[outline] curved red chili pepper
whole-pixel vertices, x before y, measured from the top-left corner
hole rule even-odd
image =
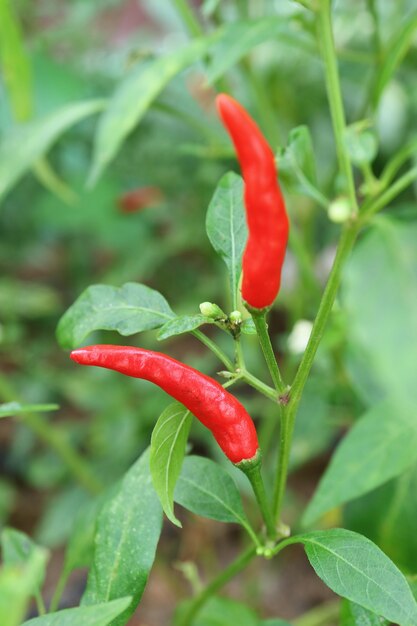
[[[147,380],[156,384],[191,411],[200,422],[212,432],[221,449],[233,463],[255,459],[259,446],[254,423],[245,409],[238,400],[213,379],[186,365],[164,354],[139,348],[109,345],[95,345],[77,349],[70,354],[71,358],[79,364],[97,366],[117,371],[125,375]]]
[[[263,309],[271,306],[277,295],[280,287],[282,265],[284,261],[289,231],[289,224],[284,201],[278,183],[274,155],[269,145],[254,121],[239,103],[226,94],[220,94],[216,100],[218,111],[223,122],[232,139],[242,171],[245,187],[245,206],[249,234],[242,261],[243,276],[242,283],[242,298],[252,309]]]

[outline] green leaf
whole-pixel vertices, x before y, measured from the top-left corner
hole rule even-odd
[[[327,392],[321,378],[319,379],[310,378],[305,387],[297,414],[290,456],[290,467],[291,471],[298,468],[327,449],[338,432],[338,427],[336,423],[331,421],[329,402],[327,396]]]
[[[222,177],[209,205],[206,220],[206,230],[210,241],[215,251],[224,261],[228,269],[233,304],[233,308],[237,310],[237,296],[239,279],[241,271],[241,261],[247,237],[247,230],[243,200],[243,182],[240,176],[230,172]]]
[[[413,410],[407,408],[400,402],[385,402],[376,406],[357,422],[339,445],[303,517],[303,523],[308,525],[325,512],[341,504],[357,497],[371,490],[403,472],[417,460],[417,422]]]
[[[288,622],[280,619],[272,618],[273,619],[262,620],[264,621],[260,622],[259,626],[291,626]]]
[[[343,529],[334,529],[323,531],[318,531],[291,538],[291,543],[298,542],[303,543],[308,559],[319,577],[336,593],[401,626],[414,626],[417,622],[417,606],[405,577],[390,559],[370,540],[356,533]]]
[[[207,602],[193,622],[193,626],[229,626],[233,624],[240,626],[259,626],[259,621],[256,614],[247,606],[239,602],[226,598],[216,597]]]
[[[32,82],[30,62],[23,45],[21,29],[18,21],[15,16],[11,6],[11,0],[2,0],[0,3],[0,58],[3,72],[2,75],[8,90],[14,116],[17,120],[22,121],[29,118],[32,112],[32,96],[31,92]]]
[[[179,477],[184,457],[187,440],[192,420],[191,413],[181,404],[176,402],[171,404],[163,411],[158,420],[153,431],[151,440],[150,467],[153,484],[158,495],[164,511],[169,520],[181,528],[181,524],[174,514],[173,505],[173,497],[175,486]]]
[[[207,71],[207,82],[213,84],[230,69],[234,66],[256,46],[263,43],[269,39],[274,39],[279,35],[288,40],[293,40],[297,38],[297,34],[293,27],[293,23],[281,17],[270,16],[261,19],[246,21],[232,21],[224,26],[217,32],[217,36],[210,50],[211,56]]]
[[[158,341],[164,340],[170,337],[181,334],[193,331],[194,330],[205,324],[213,324],[215,320],[200,314],[193,315],[185,315],[176,317],[166,322],[158,332],[157,337]]]
[[[242,504],[241,497],[233,480],[225,470],[213,461],[199,456],[187,456],[184,461],[181,473],[176,486],[174,497],[175,502],[198,515],[219,521],[237,523],[247,528],[248,522]]]
[[[409,399],[411,404],[417,402],[417,391],[415,371],[417,360],[417,222],[401,222],[380,216],[354,249],[344,277],[342,300],[346,316],[349,321],[349,342],[360,350],[363,362],[372,374],[372,381],[378,381],[380,394],[396,396]],[[362,389],[361,371],[350,369],[351,375],[358,389]]]
[[[105,603],[90,606],[86,606],[64,609],[58,612],[49,614],[26,621],[21,626],[107,626],[116,618],[128,608],[132,600],[129,596],[120,599]]]
[[[385,88],[391,80],[395,72],[411,46],[415,32],[417,28],[417,14],[406,16],[402,27],[393,36],[386,47],[386,52],[383,64],[379,70],[377,76],[377,80],[373,95],[373,104],[375,108],[379,102],[382,94]]]
[[[417,517],[417,465],[414,465],[398,478],[389,482],[371,493],[350,503],[343,511],[343,518],[349,529],[363,534],[378,544],[390,558],[402,568],[410,572],[417,573],[417,535],[415,531],[415,521]]]
[[[327,206],[327,201],[316,187],[317,181],[315,156],[310,132],[308,126],[300,126],[293,129],[289,134],[287,146],[279,151],[277,155],[279,176],[283,183],[292,191],[296,193],[309,196],[320,204]]]
[[[0,418],[9,417],[22,414],[28,413],[41,412],[54,411],[59,409],[59,405],[53,404],[44,404],[22,405],[21,403],[13,401],[8,403],[0,404]]]
[[[342,602],[342,608],[340,618],[340,626],[389,626],[389,623],[383,618],[355,603],[345,600]]]
[[[94,183],[101,174],[103,170],[115,156],[124,140],[140,121],[152,103],[169,82],[185,68],[201,58],[207,50],[210,39],[200,39],[193,41],[185,47],[149,63],[141,63],[130,72],[127,76],[118,86],[99,121],[95,141],[92,167],[89,178],[90,182]]]
[[[352,162],[356,165],[360,166],[372,163],[377,154],[378,146],[377,139],[375,133],[370,130],[363,127],[364,122],[357,122],[346,129],[344,138],[345,146]]]
[[[46,549],[36,545],[25,533],[10,528],[6,528],[2,531],[1,538],[1,544],[3,560],[4,565],[9,566],[21,566],[33,560],[40,564],[37,569],[37,577],[33,579],[33,586],[31,590],[31,595],[35,595],[40,593],[44,580],[47,562],[49,553]],[[43,561],[43,567],[39,566]]]
[[[69,573],[75,569],[90,566],[93,559],[94,551],[94,542],[97,518],[105,501],[108,496],[107,491],[105,494],[87,503],[77,514],[74,520],[72,531],[69,539],[65,555],[64,567],[66,572]]]
[[[122,626],[133,613],[141,598],[153,563],[162,525],[162,512],[158,498],[152,486],[149,465],[149,450],[146,450],[124,477],[116,494],[105,504],[98,517],[93,564],[89,573],[86,591],[82,599],[82,606],[93,605],[131,595],[133,599],[132,604],[113,622],[111,626]]]
[[[59,322],[57,330],[58,341],[63,348],[73,348],[80,344],[91,332],[98,330],[109,330],[116,331],[125,337],[143,331],[158,328],[175,315],[164,298],[159,292],[141,284],[127,283],[120,288],[104,285],[93,285],[86,289],[83,293],[66,312]]]
[[[69,128],[86,117],[94,114],[104,108],[105,100],[92,100],[68,105],[53,113],[29,123],[13,128],[2,140],[0,144],[0,200],[32,165],[46,152],[57,139],[62,134]]]
[[[30,598],[37,587],[45,572],[46,560],[46,552],[42,550],[38,549],[30,552],[26,560],[20,563],[4,565],[0,570],[0,624],[3,626],[19,626],[24,618]]]

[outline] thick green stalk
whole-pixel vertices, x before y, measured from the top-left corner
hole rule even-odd
[[[340,239],[336,255],[311,333],[307,346],[289,393],[289,404],[283,407],[281,425],[281,438],[280,451],[273,503],[273,508],[275,519],[279,520],[287,479],[290,451],[296,415],[304,387],[308,377],[319,345],[332,309],[340,283],[342,268],[355,242],[359,229],[359,224],[355,221],[346,226]]]
[[[283,394],[286,390],[286,386],[282,378],[274,353],[267,327],[266,318],[266,313],[252,313],[252,317],[254,322],[259,340],[273,383],[279,394]]]
[[[261,461],[260,460],[254,464],[246,465],[244,461],[239,467],[246,475],[250,482],[260,509],[263,519],[264,520],[268,538],[275,542],[277,533],[274,520],[268,500],[261,472]]]
[[[177,626],[191,626],[195,617],[207,601],[220,589],[236,575],[245,568],[256,555],[256,547],[252,546],[244,552],[218,575],[203,591],[192,599],[189,603],[187,609],[176,622]]]
[[[337,63],[337,59],[333,37],[331,17],[331,0],[320,0],[320,3],[317,15],[318,19],[317,24],[318,37],[325,68],[326,85],[336,145],[338,159],[341,172],[346,180],[348,194],[351,205],[352,213],[358,213],[358,208],[353,173],[348,154],[345,148],[345,143],[344,139],[346,130],[346,123],[339,77]]]

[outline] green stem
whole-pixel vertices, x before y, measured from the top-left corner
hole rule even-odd
[[[195,16],[187,1],[188,0],[173,0],[173,4],[174,4],[181,18],[189,33],[194,37],[201,37],[204,33],[202,27]]]
[[[52,597],[49,608],[49,612],[54,612],[58,609],[59,605],[62,595],[67,583],[69,575],[69,572],[65,566],[62,570],[54,591],[53,597]]]
[[[103,490],[103,486],[97,478],[89,465],[68,442],[64,434],[60,431],[40,414],[27,412],[21,418],[25,425],[29,427],[33,432],[61,458],[73,475],[86,490],[94,494],[98,493]],[[0,379],[0,394],[6,402],[15,401],[18,399],[10,385],[2,376]]]
[[[240,371],[240,378],[246,382],[255,389],[276,403],[278,398],[276,390],[269,386],[264,383],[245,369]]]
[[[353,173],[348,154],[345,148],[344,138],[346,129],[346,123],[337,64],[337,60],[333,37],[331,17],[331,0],[321,0],[317,15],[318,19],[317,25],[319,41],[321,45],[321,51],[324,63],[326,80],[326,85],[335,139],[338,159],[340,168],[346,180],[348,193],[352,209],[352,213],[357,214],[358,208]]]
[[[178,621],[178,626],[191,626],[195,617],[207,601],[220,589],[237,574],[244,569],[256,555],[256,546],[251,546],[226,568],[199,594],[190,601],[186,610]]]
[[[234,372],[235,370],[234,365],[227,355],[223,351],[220,347],[202,332],[198,330],[194,330],[191,334],[192,334],[215,354],[218,358],[225,366],[229,371]]]
[[[335,258],[323,295],[307,346],[290,391],[289,404],[283,407],[281,426],[281,440],[276,482],[274,491],[273,508],[275,519],[279,520],[287,479],[290,451],[295,419],[302,393],[313,363],[319,345],[332,309],[340,283],[342,268],[355,242],[359,229],[359,225],[357,221],[348,224],[345,228],[340,239]]]
[[[39,616],[42,616],[46,614],[46,608],[41,594],[38,590],[35,593],[35,600]]]
[[[261,460],[260,459],[254,463],[248,463],[244,461],[240,464],[238,466],[245,474],[250,482],[260,509],[263,519],[264,520],[268,538],[275,542],[277,536],[277,532],[271,510],[268,500],[261,471]]]
[[[362,214],[362,218],[366,221],[370,217],[384,208],[396,197],[417,179],[417,167],[414,167],[400,178],[378,198],[372,202],[363,205]]]
[[[240,336],[239,336],[235,338],[235,353],[236,365],[236,369],[240,371],[245,370],[245,363]]]
[[[252,317],[254,322],[259,340],[273,383],[279,394],[283,394],[286,390],[286,386],[282,378],[274,353],[267,327],[266,318],[266,313],[252,313]]]

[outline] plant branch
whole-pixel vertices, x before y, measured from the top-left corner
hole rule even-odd
[[[334,42],[331,18],[331,4],[330,0],[321,0],[317,15],[318,19],[317,24],[318,36],[325,69],[326,85],[336,145],[337,153],[340,169],[346,180],[347,188],[353,214],[358,213],[358,209],[353,172],[349,157],[345,147],[344,139],[346,128],[346,123],[337,63],[337,59]]]
[[[194,330],[191,334],[193,335],[214,353],[230,372],[235,372],[235,367],[231,360],[215,342],[214,342],[202,332],[198,330]]]
[[[332,309],[340,283],[342,268],[353,246],[359,231],[358,221],[352,221],[346,225],[339,242],[335,258],[313,326],[309,340],[289,393],[289,404],[283,407],[281,425],[281,440],[276,482],[274,492],[273,507],[275,519],[279,520],[287,479],[290,451],[295,419],[302,393],[313,363],[319,345]]]
[[[191,626],[195,617],[204,605],[211,597],[237,574],[244,569],[256,555],[256,546],[251,546],[226,568],[200,593],[190,601],[185,611],[175,623],[178,626]]]
[[[369,203],[364,204],[361,217],[363,221],[367,221],[370,217],[384,208],[396,197],[417,179],[417,166],[408,171],[408,172],[401,177],[377,199]]]
[[[252,317],[254,322],[261,347],[273,382],[278,394],[282,394],[286,391],[286,386],[282,378],[275,356],[268,331],[267,326],[265,313],[252,313]]]

